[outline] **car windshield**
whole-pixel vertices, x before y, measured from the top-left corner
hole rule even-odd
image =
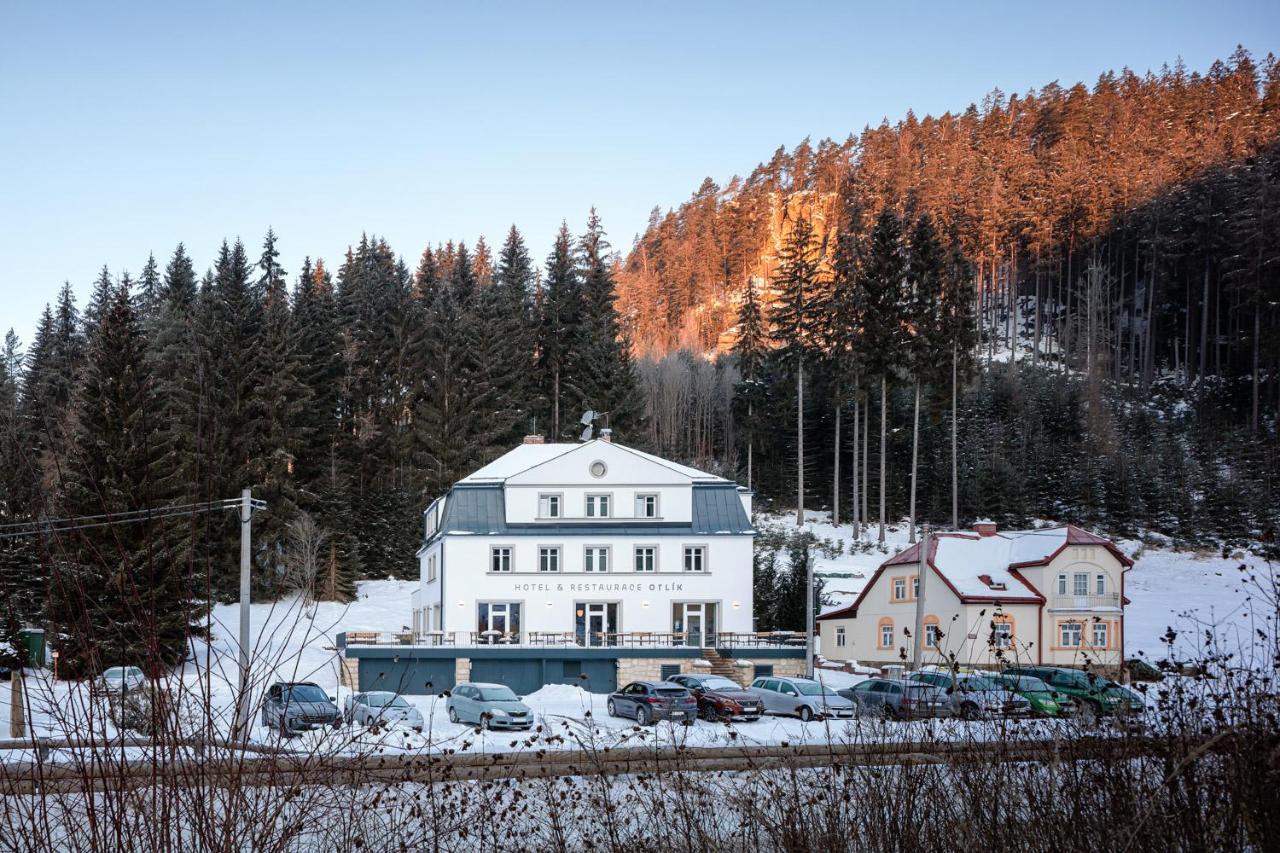
[[[487,701],[518,701],[518,697],[511,689],[505,686],[495,686],[481,689],[481,699]]]
[[[1047,683],[1040,679],[1035,677],[1023,675],[1005,676],[1002,680],[1012,689],[1023,692],[1051,692],[1051,688]]]
[[[814,682],[804,682],[798,681],[793,683],[798,688],[801,695],[809,696],[822,695],[835,695],[833,690],[826,689],[821,685]]]
[[[285,689],[285,693],[287,700],[291,701],[306,702],[327,702],[327,695],[317,685],[297,685]]]
[[[735,690],[739,689],[739,685],[728,678],[718,677],[709,677],[701,680],[701,686],[706,689],[715,690]]]
[[[405,707],[409,704],[401,696],[390,693],[374,693],[366,695],[365,704],[371,707]]]
[[[970,676],[961,679],[961,684],[964,689],[972,691],[985,691],[1002,690],[1005,688],[988,677],[982,676]]]

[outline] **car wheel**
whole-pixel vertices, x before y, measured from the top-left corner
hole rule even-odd
[[[423,727],[421,726],[415,726],[414,729],[415,733],[420,734],[424,733],[423,732]]]
[[[812,709],[808,706],[804,704],[799,710],[798,714],[801,721],[807,723],[814,719],[814,714]]]
[[[882,707],[882,715],[885,720],[896,720],[898,715],[893,706],[887,704]]]
[[[480,717],[480,728],[487,731],[491,729],[491,718],[483,712]]]
[[[278,728],[279,736],[283,739],[287,739],[291,737],[291,733],[288,729],[285,716],[282,714],[278,722]]]
[[[460,722],[460,720],[455,708],[449,706],[448,711],[448,718],[450,722],[456,724]]]
[[[975,720],[979,718],[980,714],[979,707],[975,704],[970,702],[966,702],[961,705],[960,712],[960,718],[967,720]]]
[[[618,716],[614,700],[611,697],[607,702],[607,712],[610,717],[614,717]]]
[[[1090,700],[1082,702],[1079,707],[1079,716],[1082,721],[1091,724],[1096,724],[1101,718],[1103,714],[1101,706],[1096,702]]]
[[[649,723],[649,713],[647,709],[643,707],[639,707],[636,712],[635,719],[638,725],[643,726],[647,726]]]

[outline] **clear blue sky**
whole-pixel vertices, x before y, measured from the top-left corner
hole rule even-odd
[[[995,86],[1020,92],[1050,81],[1092,83],[1105,68],[1156,69],[1180,56],[1197,71],[1242,43],[1259,58],[1280,47],[1280,3],[872,3],[581,3],[25,3],[10,0],[0,17],[0,332],[13,325],[27,344],[39,311],[65,278],[83,300],[100,265],[136,274],[152,250],[163,262],[181,239],[203,270],[223,237],[242,237],[255,257],[267,226],[274,226],[291,276],[306,253],[336,263],[362,231],[383,235],[412,264],[426,244],[453,238],[497,244],[514,221],[541,262],[562,217],[580,234],[590,206],[598,206],[615,247],[626,249],[654,206],[676,206],[708,175],[721,182],[807,136],[841,138],[883,118],[962,109]]]

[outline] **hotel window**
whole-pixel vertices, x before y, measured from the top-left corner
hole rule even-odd
[[[586,495],[586,517],[591,518],[605,518],[610,517],[610,496],[606,494]]]
[[[510,572],[512,569],[512,549],[509,547],[495,547],[491,549],[491,572]]]
[[[1080,596],[1088,595],[1088,582],[1089,578],[1087,573],[1075,573],[1073,580],[1073,595]]]
[[[427,578],[428,582],[436,580],[437,575],[436,562],[437,558],[434,554],[428,558],[427,569]]]
[[[847,642],[846,631],[844,627],[835,627],[835,645],[838,647],[845,647]]]
[[[606,547],[586,547],[584,553],[584,571],[589,572],[607,572],[609,569],[609,549]]]
[[[548,573],[560,572],[560,547],[541,547],[539,550],[539,572]]]
[[[640,518],[654,518],[658,517],[658,495],[654,494],[637,494],[635,500],[635,517]]]
[[[689,572],[703,572],[705,569],[705,548],[702,546],[690,546],[684,548],[684,571]]]
[[[894,644],[894,627],[891,621],[880,623],[880,648],[891,648]]]
[[[1081,623],[1075,622],[1068,622],[1060,624],[1060,645],[1063,647],[1079,647],[1082,643],[1083,627]]]
[[[893,581],[893,600],[897,601],[906,600],[906,578],[895,578]]]
[[[1067,595],[1067,574],[1058,574],[1058,595]]]
[[[634,556],[635,572],[656,572],[656,548],[647,546],[635,548]]]
[[[1097,574],[1095,579],[1096,583],[1096,595],[1105,595],[1106,576],[1103,574]]]
[[[1104,648],[1108,645],[1108,625],[1104,622],[1094,623],[1092,630],[1093,647]]]
[[[541,494],[539,497],[539,505],[538,512],[540,518],[557,518],[561,517],[561,505],[562,499],[560,495],[556,494]]]

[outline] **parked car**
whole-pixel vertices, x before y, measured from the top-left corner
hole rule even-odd
[[[342,723],[342,715],[335,703],[334,697],[329,696],[316,684],[309,682],[276,682],[269,687],[261,712],[262,725],[275,728],[282,737],[288,737],[294,734],[328,725],[336,727]]]
[[[1074,701],[1064,694],[1058,692],[1041,679],[1029,675],[1021,674],[1002,673],[990,676],[993,680],[1029,701],[1031,706],[1033,716],[1050,717],[1066,716],[1075,713]]]
[[[1147,661],[1140,658],[1131,658],[1124,664],[1131,680],[1147,682],[1160,682],[1163,678],[1163,674],[1158,668]]]
[[[374,727],[391,726],[399,724],[409,727],[420,733],[424,727],[424,720],[421,712],[398,694],[387,691],[374,691],[348,695],[344,701],[343,718],[346,723]]]
[[[903,719],[951,716],[952,712],[949,697],[942,688],[927,684],[895,679],[869,678],[849,688],[836,691],[839,695],[854,702],[857,715],[881,716],[891,719]]]
[[[446,703],[449,720],[455,723],[473,723],[487,729],[530,729],[534,722],[534,714],[509,687],[500,684],[461,682],[453,688]]]
[[[699,716],[709,720],[756,721],[764,714],[764,705],[759,696],[745,689],[735,682],[723,676],[707,675],[681,674],[669,677],[667,681],[680,685],[690,690],[697,700]]]
[[[797,677],[759,677],[752,682],[751,691],[762,698],[766,712],[793,715],[806,722],[815,718],[838,719],[851,719],[855,714],[855,707],[853,702],[814,680]]]
[[[1071,698],[1077,713],[1090,717],[1129,712],[1141,713],[1146,707],[1140,698],[1100,674],[1072,668],[1044,666],[1018,666],[1005,669],[1005,675],[1029,675],[1043,680],[1055,690]]]
[[[607,711],[610,716],[633,717],[640,726],[664,719],[692,726],[698,713],[698,702],[688,688],[670,682],[638,681],[628,684],[620,690],[610,695],[607,701]]]
[[[96,678],[95,687],[103,693],[110,695],[116,695],[137,690],[143,687],[147,681],[145,674],[141,668],[134,666],[115,666],[105,670]]]
[[[1030,701],[1007,689],[989,677],[978,675],[962,674],[955,676],[944,670],[927,670],[912,673],[910,680],[932,685],[941,688],[949,694],[953,714],[966,719],[976,719],[981,717],[1000,716],[1012,717],[1029,715],[1031,711]]]

